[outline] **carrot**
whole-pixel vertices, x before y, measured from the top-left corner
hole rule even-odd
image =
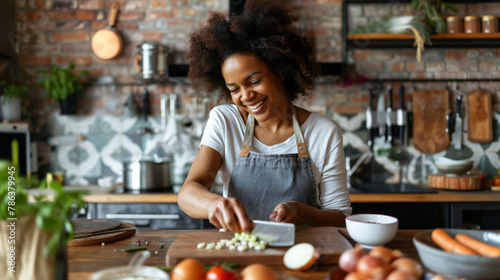
[[[480,241],[469,236],[464,234],[456,234],[455,239],[467,247],[476,251],[482,256],[491,257],[500,257],[500,247],[499,247]]]
[[[444,250],[451,253],[466,255],[478,255],[475,251],[469,248],[456,240],[448,234],[443,230],[438,228],[433,231],[431,235],[432,240],[440,247]]]

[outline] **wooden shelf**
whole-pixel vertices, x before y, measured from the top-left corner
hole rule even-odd
[[[497,48],[500,44],[500,33],[479,33],[469,34],[465,33],[455,34],[441,34],[431,35],[431,44],[425,47],[446,48]],[[414,38],[411,34],[369,33],[365,34],[352,34],[348,35],[347,44],[349,48],[359,49],[366,48],[413,48]]]

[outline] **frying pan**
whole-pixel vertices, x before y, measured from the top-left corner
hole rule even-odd
[[[109,25],[105,28],[98,31],[93,35],[91,43],[92,49],[95,55],[99,58],[104,60],[108,60],[113,59],[120,55],[123,49],[123,39],[114,26],[115,26],[118,12],[118,4],[114,3],[111,8],[109,19]]]

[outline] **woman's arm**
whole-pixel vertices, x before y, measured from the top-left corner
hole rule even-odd
[[[316,226],[326,226],[345,227],[345,217],[344,213],[336,209],[320,209],[295,201],[281,203],[277,205],[270,216],[270,221],[280,222],[293,223],[297,226],[304,224],[310,220],[309,225]]]
[[[210,192],[211,188],[222,162],[222,157],[217,151],[207,146],[202,145],[191,167],[188,175],[178,195],[178,203],[180,207],[185,213],[194,218],[203,219],[208,219],[215,226],[232,232],[251,231],[252,224],[248,217],[240,201],[234,198],[225,198],[217,194]]]

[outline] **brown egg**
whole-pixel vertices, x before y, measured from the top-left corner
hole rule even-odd
[[[190,258],[182,261],[175,266],[172,272],[172,280],[204,280],[205,276],[205,271],[204,267],[202,263],[195,259]]]
[[[247,266],[241,273],[241,280],[278,280],[278,279],[272,270],[268,267],[262,264],[254,264]]]

